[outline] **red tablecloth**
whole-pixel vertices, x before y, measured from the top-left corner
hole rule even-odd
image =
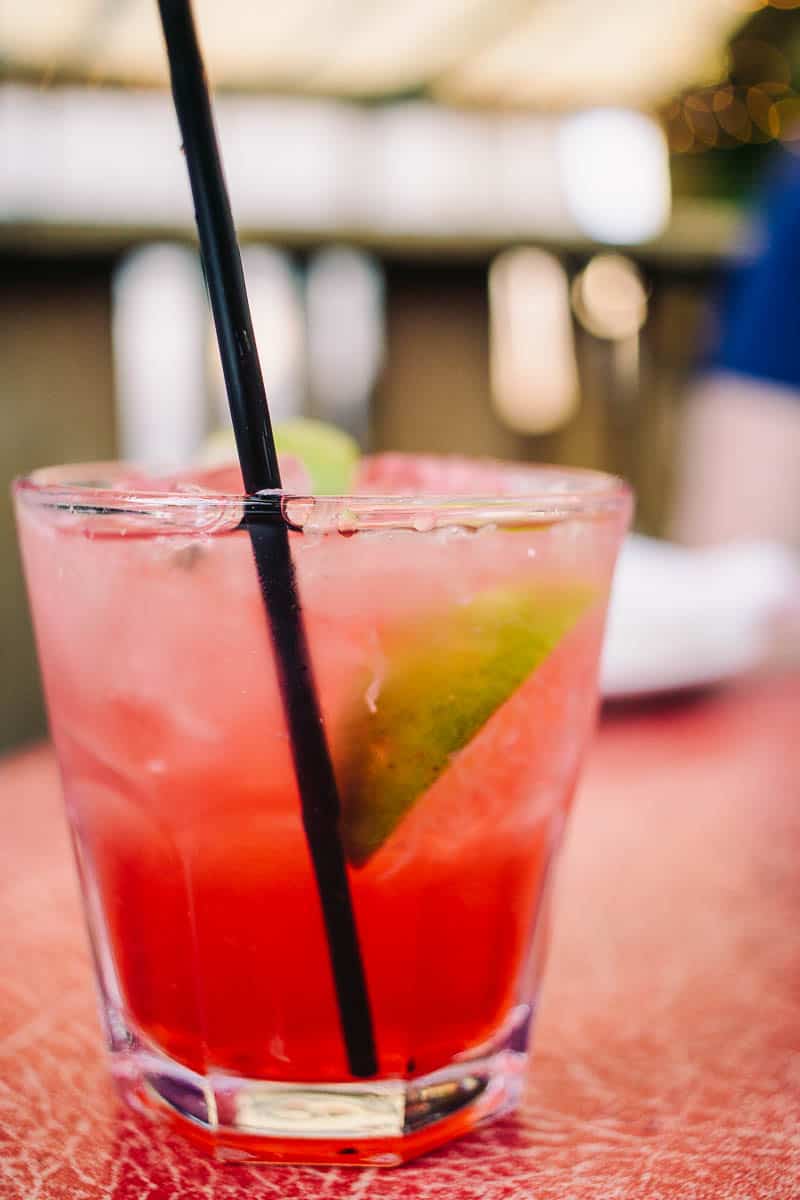
[[[140,1123],[119,1107],[106,1074],[76,887],[52,754],[41,747],[0,764],[0,1195],[3,1200],[110,1200],[364,1198],[451,1200],[711,1199],[730,1200],[800,1196],[800,680],[786,679],[670,706],[605,718],[575,812],[561,870],[555,934],[526,1101],[521,1113],[397,1171],[214,1166],[181,1140]]]

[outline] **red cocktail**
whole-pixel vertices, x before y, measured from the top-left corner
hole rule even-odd
[[[616,480],[590,473],[391,457],[365,463],[354,496],[345,500],[272,497],[287,524],[318,690],[342,803],[341,831],[377,1043],[379,1072],[373,1081],[349,1076],[321,913],[301,820],[299,798],[265,615],[243,519],[254,502],[208,488],[209,477],[174,482],[126,477],[123,468],[59,468],[17,486],[18,519],[50,715],[75,841],[116,1074],[131,1099],[171,1115],[222,1153],[311,1161],[399,1162],[510,1106],[517,1098],[541,967],[549,874],[594,714],[596,669],[611,571],[629,511],[629,496]]]

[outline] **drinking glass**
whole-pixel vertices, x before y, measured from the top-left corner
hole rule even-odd
[[[49,715],[73,838],[114,1075],[129,1102],[174,1123],[221,1158],[390,1165],[406,1160],[514,1106],[520,1095],[544,955],[552,868],[595,713],[598,658],[613,564],[630,514],[630,493],[618,479],[592,472],[391,456],[366,464],[359,495],[329,499],[270,492],[248,498],[209,486],[207,476],[154,480],[117,463],[42,470],[15,484],[18,524]],[[274,651],[247,531],[251,523],[272,521],[286,527],[324,727],[335,770],[341,813],[339,826],[377,1056],[375,1075],[356,1077],[347,1058],[326,930],[304,828]]]

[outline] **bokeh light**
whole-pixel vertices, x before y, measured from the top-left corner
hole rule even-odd
[[[759,86],[765,83],[773,83],[788,87],[791,79],[791,66],[786,56],[777,46],[762,40],[750,38],[740,38],[731,46],[731,68],[730,73],[732,82],[746,86]]]
[[[793,95],[779,100],[774,104],[773,109],[775,120],[778,130],[777,135],[785,146],[795,154],[800,153],[800,97]]]
[[[732,86],[727,86],[717,90],[712,97],[712,109],[722,130],[736,140],[742,142],[747,142],[752,134],[752,119],[745,102],[741,96]]]
[[[617,254],[595,255],[572,283],[572,302],[575,313],[583,326],[596,337],[615,341],[627,339],[637,334],[647,319],[647,294],[640,274],[635,264],[627,257]]]
[[[630,244],[649,240],[663,231],[670,215],[671,193],[667,145],[663,132],[657,123],[644,114],[624,109],[600,108],[576,114],[565,121],[559,134],[559,155],[566,203],[574,219],[585,235],[601,243]]]
[[[490,374],[493,405],[503,423],[516,432],[526,434],[541,434],[562,427],[573,416],[578,400],[578,384],[569,301],[568,281],[563,266],[554,255],[539,249],[521,248],[504,252],[493,261],[489,274],[490,325]]]
[[[707,93],[696,93],[687,97],[684,105],[685,119],[696,140],[708,148],[714,147],[719,139],[719,126],[717,117],[713,111],[711,95]]]

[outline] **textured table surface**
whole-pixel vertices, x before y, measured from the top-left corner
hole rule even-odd
[[[694,1197],[746,1200],[800,1196],[800,680],[787,678],[695,700],[605,717],[571,823],[560,875],[555,934],[526,1100],[521,1113],[398,1171],[216,1166],[172,1135],[153,1131],[119,1108],[105,1071],[77,893],[52,754],[42,747],[0,762],[0,1197],[4,1200],[112,1200],[358,1198],[453,1200],[563,1200],[618,1197],[654,1200]]]

